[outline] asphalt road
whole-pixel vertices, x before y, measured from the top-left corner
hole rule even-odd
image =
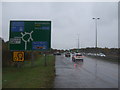
[[[74,61],[73,63],[70,56],[70,58],[68,58],[63,55],[60,56],[56,56],[56,61],[55,65],[56,69],[56,76],[54,84],[54,88],[118,88],[118,64],[113,63],[104,61],[103,60],[99,60],[87,57],[84,57],[84,61],[83,62],[79,62],[75,65]]]

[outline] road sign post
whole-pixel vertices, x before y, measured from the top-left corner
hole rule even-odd
[[[44,52],[44,58],[45,56],[44,61],[44,66],[47,66],[47,60],[46,62],[47,58],[46,60],[47,56],[47,52]]]
[[[44,66],[47,66],[46,59],[46,52],[44,55],[45,57]]]
[[[34,51],[32,51],[31,54],[32,58],[31,59],[31,67],[35,66],[34,65]]]

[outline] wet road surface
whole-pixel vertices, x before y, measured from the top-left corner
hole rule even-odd
[[[72,61],[71,57],[69,58],[63,56],[65,55],[60,55],[62,56],[56,56],[56,61],[55,65],[56,69],[56,76],[54,84],[54,88],[118,88],[118,64],[104,61],[102,60],[98,60],[94,58],[84,57],[84,61],[83,62],[79,62],[76,64],[73,62]]]

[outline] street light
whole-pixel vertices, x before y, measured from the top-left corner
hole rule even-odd
[[[96,37],[96,42],[95,46],[96,50],[96,57],[97,55],[97,20],[101,19],[99,18],[91,18],[95,20],[95,27],[96,31],[96,35],[95,39]],[[95,75],[97,79],[97,59],[96,61],[96,66]]]
[[[79,45],[80,47],[79,42],[79,35],[81,34],[76,34],[78,35],[77,44],[78,48],[77,52],[79,52],[79,48],[80,50]]]
[[[95,29],[96,29],[96,42],[95,43],[96,43],[95,45],[95,48],[97,49],[97,20],[99,20],[100,18],[91,18],[95,20]],[[96,50],[96,51],[98,51]],[[96,53],[98,53],[96,52]]]

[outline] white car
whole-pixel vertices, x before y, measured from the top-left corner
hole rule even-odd
[[[78,60],[79,62],[79,60],[82,61],[83,61],[83,55],[79,53],[77,53],[73,55],[72,58],[73,63],[74,62]]]
[[[106,57],[106,55],[102,53],[100,53],[96,55],[103,57]]]

